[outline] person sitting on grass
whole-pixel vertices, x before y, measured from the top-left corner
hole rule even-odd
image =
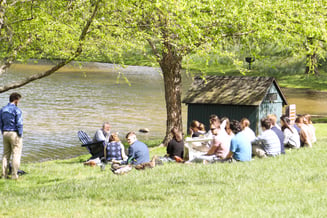
[[[251,142],[255,140],[256,137],[254,132],[250,127],[250,121],[246,118],[242,118],[241,122],[240,123],[242,130],[245,134],[246,136]]]
[[[208,138],[212,137],[212,135],[211,126],[214,125],[215,127],[215,128],[219,129],[221,124],[220,120],[218,116],[214,114],[212,114],[211,116],[210,114],[209,120],[210,128],[206,135],[206,137],[210,137]]]
[[[201,122],[198,128],[200,130],[198,131],[201,135],[205,135],[206,133],[206,129],[204,124],[202,123]]]
[[[206,162],[212,163],[221,160],[225,159],[229,151],[229,149],[230,145],[226,143],[227,141],[225,135],[221,134],[220,128],[216,128],[216,125],[212,124],[211,124],[210,128],[212,136],[212,140],[210,149],[208,150],[206,154],[201,154],[203,155],[196,156],[192,162],[199,162],[208,163]]]
[[[312,123],[311,119],[311,115],[307,114],[302,115],[304,116],[304,122],[308,128],[309,140],[310,140],[312,144],[316,142],[317,141],[315,133],[315,128]]]
[[[260,120],[261,126],[261,127],[263,131],[262,134],[257,137],[252,143],[252,154],[261,158],[269,156],[275,156],[280,155],[281,151],[281,149],[280,142],[278,137],[274,131],[270,129],[271,127],[271,123],[269,119],[265,118],[264,118]]]
[[[199,121],[195,120],[193,120],[190,125],[190,126],[189,130],[192,138],[197,137],[199,137],[203,135],[201,129],[200,131],[201,127],[201,123]]]
[[[300,148],[300,137],[297,130],[290,124],[290,119],[285,115],[284,115],[280,117],[281,125],[282,130],[284,135],[284,146],[288,148]]]
[[[231,140],[231,145],[230,150],[226,158],[226,160],[233,159],[237,161],[251,161],[252,155],[252,149],[251,142],[246,133],[247,132],[242,131],[241,125],[239,121],[235,120],[231,120],[233,121],[230,124],[230,129],[232,130],[235,135],[234,136]]]
[[[184,150],[184,143],[183,138],[181,133],[178,129],[177,127],[173,127],[171,130],[173,137],[168,143],[167,150],[167,155],[171,162],[172,161],[174,160],[178,162],[183,162]]]
[[[308,128],[304,123],[304,117],[303,115],[299,115],[295,120],[296,125],[300,128],[300,132],[299,133],[300,137],[301,147],[312,147],[312,144],[310,139],[309,138]]]
[[[142,142],[138,141],[136,136],[135,132],[129,132],[126,136],[127,141],[130,146],[129,145],[128,152],[128,157],[127,161],[124,161],[123,164],[129,164],[136,165],[151,161],[150,160],[148,146]]]
[[[109,138],[109,142],[110,143],[106,144],[105,151],[105,160],[107,161],[111,161],[115,160],[120,161],[126,161],[127,159],[127,157],[125,153],[125,148],[123,144],[121,142],[117,134],[118,133],[112,133]]]
[[[271,124],[271,130],[275,132],[279,139],[281,148],[281,154],[285,154],[284,143],[284,134],[281,129],[281,128],[277,123],[277,116],[274,114],[270,114],[266,117],[270,120]]]
[[[127,141],[130,145],[128,151],[128,157],[127,161],[124,161],[119,164],[119,162],[115,161],[113,161],[113,163],[111,167],[111,170],[116,174],[124,174],[129,172],[132,169],[133,165],[135,169],[139,170],[143,170],[148,168],[152,168],[156,166],[156,164],[162,164],[162,163],[155,154],[150,162],[149,151],[149,150],[146,144],[137,140],[135,132],[129,132],[126,136]]]
[[[207,155],[215,155],[220,159],[225,159],[229,151],[230,146],[229,142],[231,141],[226,137],[225,131],[226,130],[218,129],[214,126],[216,125],[211,125],[211,129],[213,136],[211,147],[207,153]]]

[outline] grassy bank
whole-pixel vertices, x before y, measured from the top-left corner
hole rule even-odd
[[[287,154],[276,158],[258,159],[248,163],[218,164],[207,165],[199,164],[186,165],[180,164],[168,164],[144,171],[133,170],[128,174],[121,176],[114,175],[107,167],[104,172],[98,167],[84,167],[82,163],[88,156],[83,156],[67,160],[61,160],[39,163],[22,164],[21,168],[29,173],[17,181],[5,180],[0,180],[0,217],[238,217],[324,217],[327,211],[325,205],[327,193],[327,164],[325,160],[327,155],[327,124],[316,124],[318,141],[312,149],[288,150]],[[162,156],[165,152],[165,148],[153,147],[150,155],[158,154]]]

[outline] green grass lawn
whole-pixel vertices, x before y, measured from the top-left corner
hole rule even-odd
[[[87,155],[67,160],[61,160],[39,163],[22,164],[21,168],[29,173],[21,177],[18,181],[0,179],[0,217],[325,217],[327,213],[327,124],[315,124],[318,141],[312,149],[304,148],[297,150],[288,150],[286,155],[274,158],[256,159],[247,163],[221,163],[205,165],[201,164],[168,164],[144,171],[138,171],[134,170],[127,174],[119,176],[112,173],[108,167],[102,172],[99,167],[85,167],[82,162],[88,159]],[[157,154],[162,156],[165,152],[165,148],[155,147],[151,149],[151,155]]]

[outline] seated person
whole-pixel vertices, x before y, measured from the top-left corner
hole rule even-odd
[[[106,144],[105,153],[105,158],[107,161],[118,160],[122,160],[126,161],[127,159],[127,157],[125,153],[125,149],[118,136],[116,133],[114,133],[110,135],[109,139],[109,143]]]
[[[190,129],[189,130],[192,138],[202,136],[200,135],[204,135],[203,134],[200,129],[201,127],[201,123],[199,121],[195,120],[193,120],[190,125]]]
[[[277,118],[275,114],[270,114],[266,117],[270,120],[271,124],[271,130],[273,130],[275,132],[279,139],[281,148],[281,154],[285,154],[284,143],[284,134],[281,129],[282,128],[278,126],[277,122]]]
[[[122,164],[129,164],[136,165],[148,162],[150,161],[149,152],[149,150],[147,146],[142,142],[138,141],[135,133],[133,132],[129,132],[126,136],[127,141],[129,144],[130,145],[128,149],[128,157],[127,161],[122,162]]]
[[[234,134],[230,128],[230,123],[229,118],[225,117],[223,117],[222,119],[221,117],[221,122],[219,134],[224,137],[225,141],[226,139],[226,144],[230,145],[231,141],[232,137],[233,139]]]
[[[252,155],[252,149],[251,142],[247,135],[246,136],[246,132],[242,131],[241,125],[239,121],[235,120],[234,120],[230,123],[230,127],[234,134],[235,134],[231,141],[231,145],[230,150],[226,158],[226,160],[233,158],[234,160],[241,161],[251,161]]]
[[[308,128],[309,140],[312,142],[310,143],[315,143],[317,141],[315,133],[315,128],[312,123],[311,119],[311,115],[307,114],[303,115],[304,117],[304,122]]]
[[[226,135],[225,135],[221,133],[226,131],[220,131],[220,128],[215,128],[217,127],[213,124],[212,124],[210,129],[211,129],[213,139],[212,137],[212,139],[211,146],[209,150],[206,154],[197,156],[193,161],[196,162],[202,161],[203,160],[211,162],[219,161],[217,160],[221,159],[225,159],[229,151],[229,149],[230,145],[226,142],[230,141],[227,139],[226,141]]]
[[[312,145],[311,141],[309,137],[308,128],[304,123],[304,117],[305,116],[301,115],[297,117],[295,121],[296,125],[300,128],[300,133],[299,131],[301,147],[312,147]]]
[[[295,120],[294,124],[293,125],[293,126],[297,131],[300,136],[301,129],[299,125],[298,126],[299,118],[298,116]]]
[[[201,122],[198,129],[200,130],[198,131],[201,135],[205,135],[206,133],[205,125],[202,123]]]
[[[286,116],[284,115],[280,117],[281,124],[281,128],[283,132],[284,136],[284,146],[290,148],[300,148],[300,137],[297,130],[290,124],[290,119]]]
[[[177,127],[173,127],[171,131],[172,135],[173,133],[173,137],[169,142],[167,148],[167,152],[168,158],[170,158],[172,160],[176,160],[180,161],[183,159],[184,153],[184,143],[181,132],[179,131]]]
[[[221,120],[221,127],[223,130],[224,128],[228,136],[232,137],[231,138],[235,135],[234,134],[230,127],[230,122],[229,118],[225,117],[224,116]]]
[[[227,139],[226,141],[226,135],[222,135],[222,131],[221,131],[214,126],[216,125],[211,125],[211,129],[213,137],[211,147],[207,153],[207,155],[216,155],[218,158],[222,159],[226,158],[227,155],[229,151],[230,145],[226,142],[230,141]],[[225,132],[224,129],[223,132]]]
[[[270,120],[266,118],[262,118],[260,122],[261,122],[261,127],[263,131],[262,134],[257,137],[252,143],[252,151],[253,155],[260,157],[260,158],[270,156],[275,156],[280,155],[281,151],[281,149],[280,142],[278,137],[274,131],[270,129],[271,125]]]
[[[109,122],[104,122],[101,129],[97,130],[94,136],[93,141],[93,142],[104,141],[106,142],[106,144],[109,142],[110,132],[111,127]]]
[[[247,118],[243,118],[241,121],[240,125],[241,125],[242,130],[245,134],[246,136],[251,142],[255,140],[256,137],[254,131],[248,126],[250,126],[250,122]]]
[[[210,127],[213,125],[216,126],[214,127],[219,129],[221,124],[220,120],[218,116],[214,114],[212,114],[211,116],[210,114],[209,121]],[[212,132],[210,128],[209,131],[206,133],[206,137],[210,137],[208,138],[212,137]],[[208,144],[211,145],[211,142]]]

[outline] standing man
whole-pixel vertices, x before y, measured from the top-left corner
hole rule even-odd
[[[15,92],[10,95],[8,105],[4,106],[0,111],[0,128],[3,135],[3,147],[2,170],[2,177],[7,179],[9,161],[12,154],[12,174],[11,179],[18,179],[18,175],[17,172],[19,168],[20,164],[23,142],[22,144],[23,127],[22,112],[17,106],[21,98],[21,94]]]

